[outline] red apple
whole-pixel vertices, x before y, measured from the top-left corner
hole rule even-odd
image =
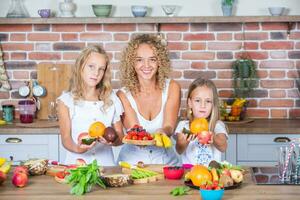
[[[221,174],[227,175],[227,176],[231,177],[231,173],[229,169],[223,169],[221,172]]]
[[[28,175],[28,168],[25,166],[18,166],[14,169],[13,174],[20,173],[24,173]]]
[[[4,172],[0,171],[0,186],[7,178],[7,176]]]
[[[14,186],[15,185],[17,187],[24,187],[28,182],[28,177],[26,173],[15,173],[12,178],[12,182]]]
[[[212,136],[211,132],[207,131],[202,131],[202,132],[197,135],[197,136],[199,143],[204,144],[209,144],[210,140],[211,142]]]

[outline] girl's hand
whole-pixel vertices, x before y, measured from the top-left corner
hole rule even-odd
[[[93,148],[96,144],[96,141],[95,141],[91,144],[90,145],[82,144],[81,141],[78,143],[79,149],[79,153],[84,153],[88,151]]]
[[[104,137],[100,136],[98,140],[100,143],[105,144],[111,146],[114,144],[112,142],[108,142]]]
[[[213,144],[214,140],[214,138],[215,134],[212,132],[210,132],[211,136],[211,138],[208,142],[208,144]]]
[[[197,137],[199,142],[199,143],[205,145],[209,145],[213,143],[213,139],[214,133],[209,131],[202,131],[200,135],[199,133]]]
[[[196,135],[194,134],[190,134],[190,135],[182,133],[177,133],[178,140],[179,142],[183,142],[183,141],[187,144],[191,141],[193,141],[196,137]]]

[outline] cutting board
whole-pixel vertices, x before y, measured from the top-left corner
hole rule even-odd
[[[72,65],[70,64],[60,64],[46,63],[42,63],[38,65],[37,70],[37,77],[39,84],[45,87],[47,91],[46,96],[42,97],[39,98],[40,102],[40,109],[37,114],[38,119],[48,119],[48,106],[51,101],[55,102],[57,97],[60,96],[63,90],[67,90],[69,86],[69,82],[71,75]]]

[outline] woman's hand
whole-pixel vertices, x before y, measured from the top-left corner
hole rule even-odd
[[[95,141],[91,144],[89,145],[83,144],[81,140],[78,140],[78,153],[84,153],[90,150],[96,145],[96,141]]]

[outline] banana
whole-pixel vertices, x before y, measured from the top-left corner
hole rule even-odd
[[[7,162],[0,167],[0,171],[1,171],[6,174],[8,173],[11,168],[12,162],[13,161],[9,161]]]
[[[163,147],[164,146],[163,139],[161,135],[161,133],[155,133],[154,135],[154,139],[156,142],[156,146],[159,147]]]
[[[133,167],[128,163],[123,161],[119,161],[119,166],[120,166],[124,168],[130,169]]]
[[[168,148],[172,147],[172,141],[171,140],[167,135],[163,134],[162,135],[162,139],[164,147],[164,148]]]
[[[6,121],[2,120],[0,120],[0,125],[5,125],[6,123]]]
[[[244,107],[242,106],[246,103],[246,99],[242,98],[236,98],[232,105],[233,106],[235,106]]]
[[[190,181],[191,177],[191,173],[189,172],[187,172],[184,177],[185,182],[186,181]]]
[[[6,159],[5,158],[1,158],[0,156],[0,168],[6,161]]]
[[[219,181],[219,178],[216,168],[212,168],[211,170],[212,178],[213,176],[213,181]]]

